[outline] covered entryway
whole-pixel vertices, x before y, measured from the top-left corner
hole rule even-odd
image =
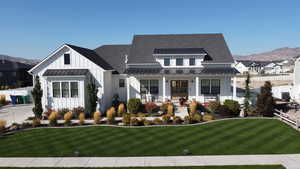
[[[183,98],[188,99],[188,80],[171,80],[171,99],[176,99]]]

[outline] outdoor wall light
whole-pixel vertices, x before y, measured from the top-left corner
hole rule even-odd
[[[191,83],[194,83],[194,80],[191,80]]]

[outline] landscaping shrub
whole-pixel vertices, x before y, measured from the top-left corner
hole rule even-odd
[[[6,96],[4,95],[0,95],[0,104],[1,106],[6,104]]]
[[[41,116],[43,112],[42,102],[43,90],[41,88],[41,84],[39,78],[39,76],[36,76],[35,79],[34,87],[32,91],[31,92],[33,99],[34,107],[32,108],[32,112],[33,111],[36,118],[41,118]]]
[[[131,119],[131,114],[127,113],[124,113],[123,116],[122,120],[123,124],[124,125],[128,125],[126,126],[130,125]]]
[[[144,113],[139,112],[137,115],[137,117],[146,117],[146,114]]]
[[[154,123],[150,120],[145,120],[144,122],[144,126],[149,126],[153,124]]]
[[[96,124],[100,124],[101,114],[98,110],[97,112],[94,112],[93,117],[94,123]]]
[[[49,120],[49,125],[52,126],[56,126],[57,125],[58,113],[54,111],[52,112],[51,113],[48,118]]]
[[[153,102],[147,102],[145,105],[145,109],[147,113],[152,113],[156,111],[157,109],[157,105]]]
[[[173,118],[173,123],[176,124],[181,124],[183,120],[180,118],[182,117],[176,116]]]
[[[40,119],[36,118],[35,117],[32,121],[32,127],[37,127],[41,125]]]
[[[58,117],[56,118],[60,118],[63,117],[64,119],[64,115],[69,112],[71,111],[67,108],[62,108],[64,109],[59,109],[58,112]]]
[[[212,115],[208,114],[206,114],[203,116],[203,120],[206,121],[210,121],[214,119]]]
[[[139,125],[139,121],[136,117],[132,117],[134,118],[131,118],[130,123],[131,126],[138,126]]]
[[[185,116],[184,118],[184,122],[185,124],[189,124],[192,123],[191,117],[189,116]]]
[[[213,101],[209,102],[208,108],[210,112],[214,113],[218,113],[218,111],[221,105],[220,102],[216,101]]]
[[[167,114],[170,116],[174,116],[174,108],[173,104],[168,104],[167,110]]]
[[[160,106],[160,110],[164,113],[167,113],[167,111],[169,103],[164,103]]]
[[[230,115],[234,116],[238,116],[240,112],[240,105],[237,101],[231,100],[225,100],[223,104],[228,107],[228,108],[230,111]]]
[[[162,124],[162,120],[159,118],[155,118],[153,121],[154,124],[157,125],[161,125]]]
[[[197,111],[197,102],[196,101],[192,101],[189,106],[190,106],[190,113],[191,115],[196,113]]]
[[[223,116],[226,117],[230,117],[231,115],[230,109],[225,105],[221,105],[218,110],[218,113]]]
[[[196,113],[194,115],[193,113],[190,117],[191,121],[194,123],[200,122],[202,120],[202,116],[200,114]]]
[[[64,114],[64,118],[65,122],[63,123],[67,126],[70,126],[71,125],[72,113],[73,112],[68,112]]]
[[[127,106],[129,113],[138,113],[140,109],[142,104],[140,99],[136,98],[131,98],[128,103],[128,106]]]
[[[0,120],[0,133],[4,132],[6,127],[6,121],[2,120]]]
[[[162,120],[164,124],[168,124],[170,122],[171,116],[167,114],[162,116]]]
[[[112,107],[111,108],[107,110],[106,114],[107,120],[107,124],[114,124],[115,122],[115,113],[116,115],[115,109],[116,108]]]
[[[78,119],[79,117],[79,124],[82,125],[84,124],[85,120],[85,114],[83,111],[81,114],[80,112]]]
[[[118,117],[122,117],[123,114],[126,113],[126,109],[124,104],[122,103],[123,104],[119,104],[118,109],[118,114],[117,112]]]
[[[112,106],[115,107],[116,110],[119,106],[120,105],[119,96],[118,94],[114,94],[112,101],[113,99],[112,104]]]
[[[87,89],[88,101],[86,106],[85,106],[87,114],[89,115],[96,111],[97,103],[98,99],[97,95],[98,91],[98,89],[95,83],[95,80],[91,80],[87,85]]]
[[[79,106],[79,107],[74,108],[72,109],[73,117],[74,118],[78,118],[80,114],[85,112],[84,108]]]

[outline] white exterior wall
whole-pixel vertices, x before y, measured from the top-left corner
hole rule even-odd
[[[79,80],[74,77],[60,77],[50,78],[49,77],[48,81],[46,77],[42,76],[47,69],[89,69],[90,74],[92,79],[94,79],[99,91],[98,96],[102,96],[105,91],[103,80],[105,70],[100,67],[83,56],[74,50],[66,46],[64,46],[53,54],[50,58],[46,60],[35,69],[31,72],[35,75],[38,75],[40,78],[41,86],[43,90],[43,94],[42,101],[44,109],[49,104],[48,102],[52,100],[54,101],[51,108],[54,109],[71,108],[80,106],[84,107],[87,101],[86,96],[86,88],[85,90],[86,84],[90,81],[87,79],[81,79],[80,83],[79,88],[80,99],[64,98],[58,98],[52,99],[52,88],[51,82],[55,80],[60,80],[67,79],[71,81],[74,80]],[[70,65],[64,65],[64,54],[69,52],[70,56]],[[101,107],[108,107],[107,102],[104,102],[105,99],[101,99],[101,104],[100,102]],[[106,98],[109,96],[105,95],[104,97]]]
[[[201,56],[166,56],[164,57],[157,57],[156,60],[162,67],[169,68],[178,68],[187,67],[191,68],[196,67],[202,67],[202,63],[203,59]],[[183,66],[176,66],[176,58],[183,58]],[[170,66],[164,66],[164,58],[170,58]],[[194,66],[190,66],[189,63],[189,59],[191,58],[195,58],[195,64]]]
[[[112,91],[112,96],[115,96],[113,95],[118,94],[120,101],[125,102],[126,102],[127,98],[127,93],[126,89],[127,83],[126,81],[127,75],[121,74],[123,75],[119,75],[117,74],[112,76],[112,83],[111,85],[113,90]],[[125,83],[125,86],[120,88],[119,85],[119,81],[120,79],[124,79]]]
[[[295,62],[293,77],[293,84],[294,82],[293,91],[292,97],[299,103],[300,103],[300,58],[298,58]]]

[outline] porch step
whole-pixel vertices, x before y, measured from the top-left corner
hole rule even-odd
[[[182,118],[183,120],[184,118],[184,117],[188,115],[188,110],[186,106],[178,106],[175,104],[174,103],[175,107],[175,116],[178,116]]]

